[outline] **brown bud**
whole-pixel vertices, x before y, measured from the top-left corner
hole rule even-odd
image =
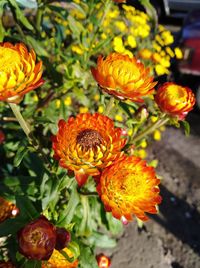
[[[70,234],[65,228],[61,228],[57,227],[56,230],[56,244],[55,249],[60,250],[61,250],[66,247],[67,247],[67,246],[71,239],[71,235]]]
[[[21,229],[18,233],[19,252],[29,259],[42,260],[48,260],[50,257],[54,249],[56,242],[56,230],[54,225],[49,222],[47,218],[42,215],[39,218],[29,223]]]

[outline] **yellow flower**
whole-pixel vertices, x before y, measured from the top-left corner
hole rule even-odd
[[[166,46],[172,44],[174,42],[174,38],[171,33],[170,31],[163,31],[161,34],[161,36],[163,40],[163,41]]]
[[[107,40],[107,35],[104,33],[102,33],[101,36],[101,38],[105,40],[106,38]]]
[[[147,146],[147,142],[144,138],[141,143],[140,142],[140,146],[143,148],[146,148]]]
[[[44,83],[41,77],[42,75],[42,63],[41,61],[36,64],[36,56],[34,50],[30,50],[30,53],[24,44],[20,43],[13,45],[10,42],[0,43],[0,73],[1,71],[0,78],[0,101],[4,101],[18,103],[26,93],[38,87]]]
[[[134,215],[141,220],[144,221],[148,220],[148,216],[144,212],[155,214],[158,212],[156,206],[160,203],[162,199],[159,194],[159,190],[158,185],[161,181],[157,178],[153,167],[149,167],[145,161],[135,156],[125,156],[120,160],[116,161],[109,167],[104,170],[101,176],[100,181],[97,187],[98,193],[105,207],[106,211],[111,212],[114,217],[118,219],[125,219],[131,222],[133,214]]]
[[[70,106],[72,103],[71,97],[69,96],[65,98],[64,103],[66,106]]]
[[[170,56],[171,58],[174,57],[174,53],[172,49],[170,47],[166,47],[166,51]]]
[[[162,65],[160,64],[156,64],[155,67],[156,74],[159,76],[166,74],[170,73],[169,72],[169,70]]]
[[[118,52],[119,53],[123,53],[125,49],[124,45],[123,44],[122,38],[120,36],[116,36],[118,37],[115,37],[113,41],[113,45],[114,51]]]
[[[99,106],[98,111],[99,113],[103,113],[104,111],[104,107],[103,106]]]
[[[88,107],[80,107],[79,109],[79,113],[84,113],[88,112]]]
[[[174,51],[175,53],[176,58],[178,59],[182,59],[183,58],[183,54],[180,48],[176,47]]]
[[[42,264],[42,268],[74,268],[78,267],[78,260],[73,261],[75,262],[70,263],[58,250],[54,249],[53,253],[50,258],[47,262],[43,262]],[[73,256],[73,255],[71,251],[67,248],[63,249],[63,250],[71,259]]]
[[[155,130],[153,134],[153,136],[154,140],[159,141],[161,140],[161,132],[159,130]]]
[[[72,45],[71,47],[72,51],[80,55],[82,55],[84,52],[82,48],[78,45]]]
[[[119,31],[120,29],[120,32],[124,32],[127,28],[126,24],[122,21],[117,21],[115,22],[115,26],[116,26]]]
[[[61,167],[74,171],[76,176],[77,181],[80,187],[86,182],[88,176],[99,175],[104,168],[111,165],[116,159],[121,158],[123,154],[122,149],[127,141],[121,137],[122,133],[122,128],[115,128],[114,123],[111,119],[98,113],[93,114],[85,113],[76,115],[76,118],[70,117],[68,121],[60,120],[58,125],[59,127],[58,133],[52,138],[53,144],[53,149],[55,153],[54,157],[59,161]]]
[[[152,55],[152,53],[149,49],[143,48],[145,49],[141,49],[139,52],[139,57],[141,57],[143,59],[150,59]]]
[[[99,94],[95,94],[93,98],[95,101],[99,101],[100,99],[100,95]]]
[[[61,101],[57,99],[56,102],[56,108],[60,108],[61,102]]]
[[[117,114],[116,116],[115,114],[115,120],[121,122],[123,122],[123,117],[121,115]]]
[[[123,53],[124,55],[128,55],[131,59],[132,58],[134,57],[132,52],[130,50],[126,49],[125,50]]]
[[[143,149],[139,149],[134,151],[134,155],[141,158],[142,159],[146,158],[147,156],[147,152]]]
[[[150,118],[153,123],[156,123],[154,122],[158,121],[158,117],[156,116],[151,116]]]
[[[132,48],[135,48],[137,45],[136,40],[132,35],[128,35],[127,41],[128,45]]]
[[[178,117],[179,120],[184,120],[185,116],[189,113],[188,112],[192,110],[195,103],[195,98],[194,94],[191,89],[187,87],[183,87],[171,82],[167,82],[160,86],[156,94],[155,99],[155,100],[159,107],[163,112],[167,113],[173,117]]]
[[[133,129],[129,129],[127,133],[128,133],[129,136],[132,136],[133,132]]]
[[[143,102],[143,97],[150,95],[154,92],[154,87],[157,83],[153,81],[153,77],[148,73],[151,71],[135,58],[136,57],[130,58],[129,56],[116,53],[112,53],[104,59],[101,55],[98,59],[96,68],[91,68],[92,73],[94,78],[102,89],[104,91],[121,99],[129,99],[133,101],[139,102]]]

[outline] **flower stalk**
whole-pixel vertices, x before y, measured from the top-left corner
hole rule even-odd
[[[130,140],[129,145],[135,144],[135,143],[143,138],[148,135],[152,133],[157,129],[164,125],[169,121],[169,117],[167,116],[163,116],[165,117],[161,118],[157,121],[151,125],[146,128],[137,135],[131,139],[131,142]]]
[[[113,109],[115,102],[115,98],[111,97],[106,107],[104,115],[105,114],[107,116],[109,116],[111,112],[112,108]]]

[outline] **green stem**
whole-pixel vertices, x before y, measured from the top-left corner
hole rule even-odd
[[[32,136],[32,131],[30,126],[27,123],[23,117],[18,106],[14,103],[9,103],[10,106],[14,114],[20,125],[27,137],[31,145],[32,145],[36,152],[38,152],[39,156],[41,156],[42,160],[43,160],[45,165],[46,165],[47,169],[52,169],[52,166],[50,162],[40,147],[40,145],[33,135]]]
[[[150,134],[156,130],[158,128],[159,128],[164,125],[169,121],[169,118],[168,117],[164,117],[160,119],[154,123],[150,126],[145,129],[132,139],[130,143],[129,144],[129,145],[134,144],[139,140],[140,140],[149,134]]]
[[[104,114],[107,116],[109,116],[110,113],[114,106],[115,100],[115,98],[113,97],[111,97],[106,107]]]
[[[100,22],[96,25],[98,25],[95,31],[91,41],[90,44],[90,45],[87,55],[87,60],[90,56],[90,54],[92,50],[94,42],[99,31],[99,30],[101,27],[110,9],[112,2],[112,0],[106,0],[104,8],[104,10],[103,17],[102,15]]]
[[[31,132],[30,126],[28,126],[27,122],[26,122],[21,114],[19,107],[14,103],[9,103],[10,106],[12,110],[20,125],[27,137],[29,138],[29,136]]]

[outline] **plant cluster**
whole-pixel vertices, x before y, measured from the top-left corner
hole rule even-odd
[[[157,28],[152,30],[153,19],[144,13],[125,5],[119,7],[116,3],[124,1],[49,1],[2,0],[0,4],[1,25],[0,38],[0,105],[2,125],[0,131],[0,151],[2,158],[0,176],[0,267],[36,267],[65,268],[80,267],[110,267],[110,259],[102,254],[96,255],[96,248],[112,248],[117,244],[115,239],[122,231],[123,224],[127,224],[135,218],[141,223],[149,219],[148,214],[156,214],[162,200],[159,188],[160,181],[155,171],[155,160],[148,164],[139,153],[141,148],[145,148],[147,138],[167,124],[178,126],[182,123],[188,133],[189,128],[185,118],[196,102],[191,89],[169,82],[157,86],[154,76],[158,63],[152,60],[156,53],[167,61],[167,54],[174,53],[168,46],[172,40],[168,31],[158,26],[161,37],[157,34]],[[151,57],[143,57],[149,53]]]

